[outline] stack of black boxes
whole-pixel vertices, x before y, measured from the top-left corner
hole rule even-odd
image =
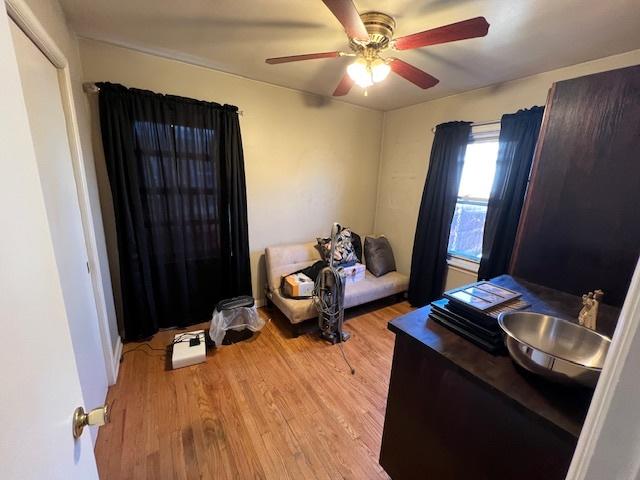
[[[498,322],[499,313],[524,309],[530,305],[523,300],[520,293],[515,291],[487,281],[481,281],[445,292],[443,298],[431,303],[430,317],[434,320],[443,325],[492,354],[504,352],[503,334]]]
[[[496,317],[467,308],[463,304],[443,298],[432,303],[430,317],[439,323],[454,331],[463,337],[489,352],[493,354],[500,353],[504,347],[502,336],[502,332],[498,324]]]

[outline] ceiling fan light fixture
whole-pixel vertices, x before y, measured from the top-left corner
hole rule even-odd
[[[387,77],[391,70],[390,65],[385,61],[379,58],[372,62],[371,67],[371,78],[374,83],[378,83],[382,81]]]
[[[368,63],[365,59],[360,57],[347,67],[347,72],[353,81],[362,88],[366,88],[372,85],[373,83],[371,70]]]

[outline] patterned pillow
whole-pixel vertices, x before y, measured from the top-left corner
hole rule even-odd
[[[357,257],[352,242],[352,232],[347,228],[343,228],[338,234],[336,240],[336,247],[334,251],[334,265],[346,266],[355,264],[357,261]],[[330,260],[331,242],[331,238],[317,238],[318,245],[317,246],[323,258],[328,264]]]

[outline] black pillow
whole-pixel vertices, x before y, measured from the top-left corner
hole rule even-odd
[[[289,297],[285,292],[284,284],[286,277],[300,273],[301,273],[312,279],[315,282],[320,272],[328,264],[323,260],[319,260],[312,265],[308,267],[289,274],[281,276],[280,289],[282,295],[288,298],[298,299],[305,298],[310,298],[308,297]]]
[[[395,260],[391,246],[387,239],[383,236],[377,238],[365,237],[364,251],[366,262],[366,267],[374,276],[379,277],[389,272],[396,270]]]
[[[306,268],[299,271],[299,273],[302,273],[310,278],[315,282],[321,270],[327,266],[327,262],[323,260],[319,260],[312,265]]]
[[[362,263],[362,257],[363,259],[362,252],[362,242],[361,237],[357,234],[355,232],[351,231],[351,241],[354,251],[355,254],[359,263]]]

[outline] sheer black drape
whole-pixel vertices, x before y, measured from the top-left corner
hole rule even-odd
[[[125,338],[129,340],[149,337],[162,327],[183,326],[209,319],[216,302],[223,298],[251,292],[243,151],[236,107],[159,94],[100,82],[99,104],[102,136],[116,219],[123,304]]]
[[[421,202],[414,241],[408,296],[410,302],[414,307],[422,306],[441,296],[444,288],[446,269],[447,248],[451,223],[455,209],[466,148],[470,138],[471,126],[470,122],[450,122],[437,126],[430,157],[428,173]]]
[[[544,111],[544,107],[533,107],[528,110],[521,110],[514,114],[507,114],[502,116],[495,176],[488,205],[483,237],[482,256],[478,273],[478,279],[489,279],[507,272],[511,256],[528,182],[528,178]]]

